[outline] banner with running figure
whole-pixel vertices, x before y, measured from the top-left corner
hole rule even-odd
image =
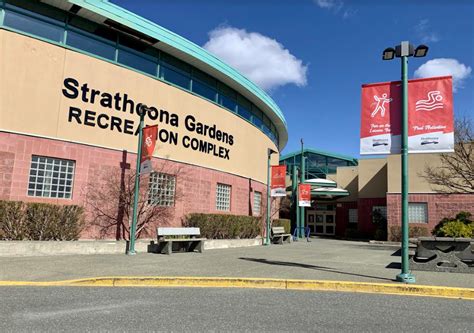
[[[271,166],[271,197],[282,197],[286,196],[286,165],[280,165],[276,166]]]
[[[299,184],[298,187],[298,196],[299,206],[302,207],[310,207],[311,205],[311,185],[309,184]]]
[[[454,151],[452,87],[452,80],[451,76],[409,80],[408,85],[408,147],[410,153],[449,152]],[[360,146],[360,155],[373,154],[399,154],[401,149],[401,118],[402,106],[401,81],[362,85],[361,131]]]

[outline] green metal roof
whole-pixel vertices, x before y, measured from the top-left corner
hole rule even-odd
[[[310,148],[306,148],[302,150],[304,154],[306,154],[310,153],[311,154],[316,154],[320,155],[339,159],[348,161],[354,163],[354,165],[358,165],[358,159],[349,156],[318,150]],[[287,154],[280,157],[280,162],[292,157],[296,156],[301,155],[301,150],[299,150],[292,153]]]
[[[159,40],[159,44],[163,43],[168,48],[188,55],[201,64],[209,66],[226,76],[234,84],[233,89],[240,88],[254,96],[261,102],[259,106],[262,110],[271,120],[274,124],[279,134],[279,149],[282,150],[286,144],[288,139],[288,131],[286,121],[279,107],[267,93],[239,72],[216,57],[201,47],[186,39],[158,25],[106,0],[67,0],[67,2],[80,6],[96,14],[114,21],[134,30]]]

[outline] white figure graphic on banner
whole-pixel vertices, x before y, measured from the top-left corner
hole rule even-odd
[[[444,106],[442,100],[443,100],[443,96],[442,96],[440,91],[429,91],[427,95],[428,95],[428,99],[426,100],[421,100],[417,101],[415,107],[416,111],[432,111],[436,109],[442,109]]]
[[[373,96],[375,100],[377,103],[375,110],[372,112],[371,116],[372,118],[380,111],[381,116],[384,117],[386,111],[385,106],[386,103],[390,103],[393,99],[391,98],[387,98],[388,95],[385,93],[380,97],[376,95]]]

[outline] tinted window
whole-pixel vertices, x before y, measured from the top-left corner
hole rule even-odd
[[[43,21],[10,11],[6,10],[4,20],[4,25],[8,27],[34,35],[48,39],[58,42],[61,42],[63,37],[64,32],[64,28]]]
[[[232,99],[224,95],[220,95],[220,104],[226,108],[230,109],[230,110],[235,112],[236,110],[237,103]]]
[[[189,89],[190,85],[190,77],[172,69],[165,66],[161,66],[161,72],[163,79],[178,86],[182,87],[186,89]]]
[[[118,55],[118,62],[131,67],[147,73],[156,76],[157,74],[157,63],[139,56],[131,52],[120,49]]]
[[[86,51],[90,53],[95,54],[108,59],[113,60],[115,59],[115,47],[107,43],[96,40],[80,34],[73,31],[68,31],[67,38],[67,44],[78,49]]]
[[[245,107],[239,104],[238,107],[238,114],[245,118],[246,119],[250,121],[251,119],[252,113]]]
[[[193,87],[193,92],[210,100],[215,101],[216,99],[216,90],[205,84],[195,79],[193,82],[192,89]]]

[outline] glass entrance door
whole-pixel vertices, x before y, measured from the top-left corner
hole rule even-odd
[[[308,210],[306,214],[306,222],[312,234],[321,235],[335,235],[335,211],[320,211]]]

